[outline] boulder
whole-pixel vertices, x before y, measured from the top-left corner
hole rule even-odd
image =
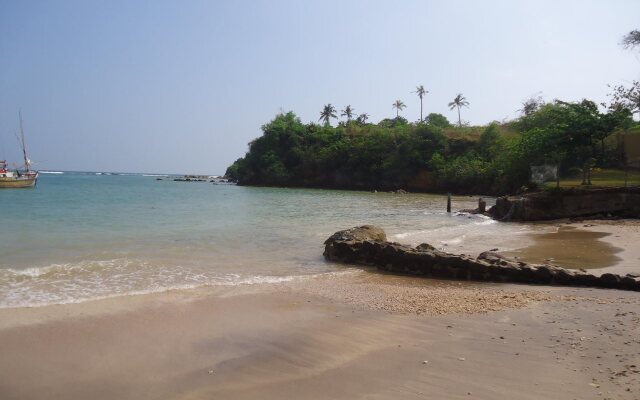
[[[364,225],[362,226],[352,228],[337,232],[330,237],[325,243],[331,242],[348,240],[359,241],[371,240],[376,241],[386,241],[387,239],[386,235],[383,229],[372,225]]]

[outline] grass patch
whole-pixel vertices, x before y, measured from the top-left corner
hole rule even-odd
[[[606,169],[593,169],[591,179],[592,183],[592,187],[615,187],[624,186],[625,182],[625,174],[624,170]],[[576,177],[561,178],[560,183],[560,187],[580,187],[582,182],[582,176],[574,176]],[[640,186],[640,170],[629,170],[627,185],[630,186]],[[555,187],[556,183],[554,182],[546,182],[545,186],[550,188]]]

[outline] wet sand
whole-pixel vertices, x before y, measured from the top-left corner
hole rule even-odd
[[[557,232],[530,235],[533,243],[527,247],[503,253],[508,256],[516,257],[525,262],[543,263],[547,262],[567,268],[580,269],[588,269],[593,273],[611,272],[621,274],[640,272],[640,220],[585,220],[580,222],[560,221],[551,222],[546,224],[556,226]]]
[[[420,398],[539,399],[636,399],[640,393],[639,294],[606,290],[551,288],[508,285],[462,285],[458,283],[401,278],[364,273],[291,283],[210,291],[200,290],[105,300],[80,304],[27,309],[0,310],[0,394],[2,399],[267,399],[416,399]],[[394,302],[408,307],[386,307]]]
[[[0,399],[289,399],[640,399],[640,293],[614,290],[457,282],[393,276],[365,269],[351,269],[346,273],[279,284],[213,287],[140,296],[121,297],[78,304],[0,310]],[[568,225],[561,223],[560,237],[537,239],[538,251],[530,254],[548,258],[556,248],[559,259],[577,250],[598,256],[601,252],[617,268],[640,273],[637,243],[640,225],[635,222],[616,224],[590,222]],[[586,241],[590,244],[581,250],[566,243]]]
[[[566,268],[579,269],[588,269],[608,267],[612,266],[621,260],[616,254],[621,250],[602,240],[610,233],[582,230],[572,225],[561,225],[556,232],[537,234],[532,234],[533,244],[521,249],[505,252],[506,256],[515,257],[525,262],[536,263],[552,263]]]

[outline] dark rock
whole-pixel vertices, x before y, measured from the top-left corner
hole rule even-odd
[[[536,271],[534,275],[537,283],[550,284],[557,272],[550,266],[546,265],[537,266]]]
[[[520,220],[530,221],[539,220],[549,220],[567,218],[573,218],[579,221],[581,217],[599,218],[609,218],[620,216],[635,218],[640,218],[640,187],[614,187],[613,188],[573,189],[564,189],[560,191],[547,191],[532,193],[511,197],[506,196],[498,198],[495,206],[487,211],[494,219],[507,221]]]
[[[424,251],[432,251],[437,250],[435,247],[427,243],[423,243],[416,246],[416,249]]]
[[[479,260],[484,260],[490,263],[491,264],[497,264],[502,261],[507,260],[507,257],[504,256],[498,253],[491,251],[487,251],[480,253],[478,257]]]
[[[580,286],[597,286],[598,279],[599,278],[591,274],[585,272],[587,271],[575,271],[573,280],[575,285]]]
[[[449,279],[523,283],[553,284],[575,286],[605,287],[640,291],[640,274],[632,274],[622,277],[618,275],[607,273],[597,277],[582,270],[569,270],[550,264],[534,265],[511,259],[494,252],[484,252],[476,258],[464,255],[457,255],[440,251],[425,242],[415,248],[397,243],[387,242],[385,232],[376,226],[366,225],[337,232],[325,241],[324,257],[329,260],[371,265],[383,270],[397,273]]]
[[[385,232],[381,228],[371,225],[366,225],[357,227],[337,232],[324,242],[326,244],[330,242],[350,240],[357,241],[373,240],[376,241],[385,241],[387,240]]]
[[[624,289],[627,290],[636,290],[636,278],[631,277],[627,275],[628,276],[620,277],[620,282],[619,286]],[[640,282],[640,280],[637,281]]]
[[[620,276],[615,274],[607,273],[601,275],[599,279],[599,283],[604,287],[611,288],[615,288],[619,285],[620,281]]]
[[[574,282],[575,273],[573,271],[565,269],[559,268],[555,270],[554,280],[554,284],[555,283],[563,285],[569,285]]]

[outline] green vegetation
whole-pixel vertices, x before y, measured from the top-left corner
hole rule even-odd
[[[535,186],[530,181],[532,166],[553,165],[559,173],[554,186],[614,186],[640,184],[640,171],[630,171],[629,166],[640,164],[637,135],[640,130],[640,123],[634,123],[632,116],[640,111],[640,81],[635,81],[628,87],[623,85],[613,86],[609,104],[600,104],[607,110],[603,113],[593,101],[572,102],[556,101],[546,104],[539,95],[523,101],[520,118],[506,123],[483,126],[463,126],[460,109],[469,106],[467,99],[460,93],[447,105],[458,112],[458,126],[454,128],[443,114],[430,113],[423,120],[423,97],[428,93],[421,84],[414,91],[420,99],[420,120],[416,123],[410,123],[398,114],[407,106],[400,100],[393,102],[396,118],[382,120],[377,124],[367,123],[370,115],[363,113],[353,120],[354,110],[349,104],[340,114],[347,119],[332,128],[331,119],[337,119],[336,110],[331,104],[325,105],[319,119],[324,125],[302,123],[293,112],[283,113],[262,127],[263,135],[250,143],[249,152],[229,166],[226,175],[242,184],[342,188],[376,190],[453,191],[460,193],[483,193],[504,194]],[[634,30],[623,37],[622,46],[632,50],[640,46],[640,31]]]
[[[428,91],[426,90],[425,89],[423,85],[418,85],[415,92],[418,96],[420,100],[420,122],[424,121],[423,120],[423,98]]]
[[[640,186],[640,171],[636,170],[628,170],[625,176],[625,170],[595,168],[592,172],[592,176],[591,178],[593,187],[616,187],[625,186],[625,181],[628,186]],[[569,176],[560,180],[560,187],[578,187],[582,186],[582,178],[581,174],[574,174],[574,176]],[[549,188],[555,187],[557,183],[546,183],[545,186]]]
[[[337,118],[332,104],[325,105],[320,119],[325,125],[305,124],[292,112],[280,114],[262,127],[263,135],[250,143],[249,152],[228,168],[226,175],[242,184],[258,185],[345,188],[369,190],[452,191],[459,193],[489,193],[498,194],[514,192],[530,184],[530,167],[534,165],[558,165],[564,176],[578,176],[573,180],[564,182],[572,184],[611,182],[622,182],[619,177],[600,179],[603,175],[590,173],[595,168],[623,168],[626,160],[614,138],[626,129],[637,129],[628,108],[614,107],[602,113],[592,101],[584,100],[580,102],[527,103],[521,117],[510,122],[485,126],[452,126],[443,115],[430,113],[423,122],[410,123],[398,114],[394,119],[384,119],[377,124],[366,123],[368,115],[362,114],[353,121],[351,105],[341,111],[346,120],[334,127],[330,125],[331,118]],[[454,107],[461,108],[467,101],[459,94]],[[403,107],[404,103],[398,101],[393,105],[398,113]]]
[[[461,107],[468,107],[469,103],[466,99],[462,94],[457,94],[453,101],[448,104],[451,110],[457,108],[458,114],[458,126],[462,128],[462,124],[460,112]]]
[[[396,109],[396,118],[400,117],[399,116],[399,111],[400,111],[407,107],[406,106],[401,100],[397,100],[393,103],[392,108]]]

